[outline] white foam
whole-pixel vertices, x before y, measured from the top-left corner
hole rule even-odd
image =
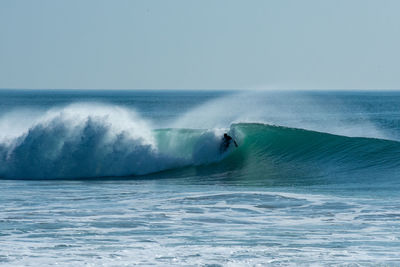
[[[0,145],[1,174],[6,177],[29,178],[87,177],[100,176],[142,174],[160,170],[181,164],[171,156],[158,154],[154,136],[148,123],[141,119],[134,111],[114,106],[84,103],[55,108],[36,115],[30,122],[25,124],[17,123],[17,127],[7,126]],[[6,113],[3,118],[13,118],[18,121],[18,116],[23,118],[25,114],[30,115],[26,112],[13,113],[8,117]],[[1,123],[6,124],[11,122],[3,119]]]
[[[0,124],[4,129],[0,141],[0,176],[10,178],[50,178],[95,177],[137,175],[141,175],[191,164],[203,164],[213,162],[221,159],[219,150],[220,138],[224,129],[208,130],[192,133],[177,134],[173,131],[169,131],[163,136],[163,140],[157,140],[153,128],[150,123],[144,120],[133,110],[117,106],[91,103],[77,103],[62,107],[57,107],[46,111],[30,110],[20,110],[4,114],[0,120]]]

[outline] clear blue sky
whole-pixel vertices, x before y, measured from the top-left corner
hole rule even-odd
[[[159,89],[166,88],[189,89],[245,89],[250,88],[301,89],[400,89],[400,0],[301,0],[259,0],[243,1],[228,0],[145,0],[141,1],[129,0],[0,0],[0,88],[60,88]]]

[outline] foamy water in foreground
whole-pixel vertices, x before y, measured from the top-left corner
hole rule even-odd
[[[370,263],[399,264],[400,235],[398,231],[400,227],[399,198],[333,196],[327,195],[277,192],[252,188],[216,185],[190,185],[171,180],[154,181],[84,181],[80,182],[36,181],[2,181],[0,199],[3,204],[1,216],[0,262],[6,265],[18,265],[39,266],[59,264],[73,266],[80,265],[84,262],[91,266],[107,265],[118,266],[139,264],[150,265],[197,265],[216,264],[232,266],[241,265],[289,264]]]

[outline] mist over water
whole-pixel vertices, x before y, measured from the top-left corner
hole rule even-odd
[[[338,97],[332,93],[328,93],[322,94],[306,92],[244,92],[216,99],[208,102],[186,113],[176,120],[173,127],[190,128],[204,128],[227,127],[233,123],[248,122],[263,123],[273,125],[318,131],[340,135],[348,136],[393,139],[398,137],[375,124],[369,116],[368,110],[359,103],[347,103],[346,96]]]

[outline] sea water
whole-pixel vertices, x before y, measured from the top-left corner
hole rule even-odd
[[[45,266],[58,264],[64,266],[115,266],[148,265],[171,266],[358,265],[380,265],[398,266],[400,262],[400,103],[400,92],[277,92],[179,91],[0,90],[0,266]],[[220,149],[223,133],[227,133],[238,142],[238,148],[231,147],[225,152]]]

